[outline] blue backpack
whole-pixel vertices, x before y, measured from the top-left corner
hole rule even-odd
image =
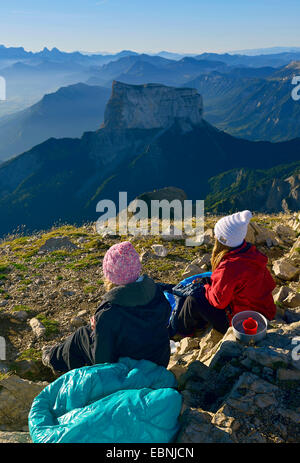
[[[180,282],[175,286],[171,287],[170,284],[164,291],[164,284],[162,287],[164,294],[171,306],[172,311],[169,320],[169,333],[170,337],[174,336],[177,332],[177,322],[180,311],[186,298],[190,295],[197,297],[197,293],[203,291],[203,284],[205,283],[205,279],[209,279],[212,273],[213,272],[205,272],[203,273],[194,275],[185,279]]]

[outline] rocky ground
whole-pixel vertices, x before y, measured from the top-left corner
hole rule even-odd
[[[209,327],[192,338],[184,338],[177,346],[177,350],[171,357],[169,367],[177,377],[184,400],[181,417],[181,429],[177,437],[177,442],[300,442],[300,362],[297,358],[297,338],[300,346],[300,292],[299,274],[300,252],[300,216],[296,214],[277,215],[260,215],[250,222],[247,238],[269,257],[269,267],[277,283],[274,296],[277,307],[277,317],[270,324],[266,338],[255,346],[245,346],[236,341],[230,328],[224,337]],[[0,360],[0,442],[29,442],[27,416],[33,399],[47,383],[55,379],[50,371],[41,364],[41,351],[44,346],[54,344],[64,339],[78,327],[88,323],[104,293],[101,263],[106,250],[113,244],[119,241],[120,237],[100,237],[92,224],[80,228],[64,226],[30,236],[9,236],[0,243],[0,335],[6,339],[6,360]],[[134,236],[122,237],[132,241],[141,256],[145,272],[158,281],[176,283],[184,277],[210,269],[210,258],[213,242],[213,227],[217,217],[206,217],[204,245],[197,247],[186,247],[182,239]]]

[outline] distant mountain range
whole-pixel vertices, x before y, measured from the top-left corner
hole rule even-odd
[[[282,68],[276,69],[267,67],[261,68],[238,68],[229,72],[212,72],[208,74],[204,74],[184,85],[197,88],[204,98],[204,110],[205,118],[220,129],[239,137],[254,140],[282,141],[300,137],[300,103],[292,99],[291,94],[293,89],[292,80],[293,76],[300,75],[300,62],[293,62]]]
[[[243,54],[251,56],[260,55],[278,54],[283,53],[299,53],[300,51],[300,47],[271,47],[267,48],[249,49],[240,50],[236,50],[229,53],[232,54]]]
[[[243,54],[218,53],[204,53],[197,55],[185,55],[163,51],[157,54],[139,54],[130,50],[125,50],[115,54],[89,54],[77,52],[67,53],[54,48],[50,50],[46,47],[38,52],[27,51],[22,47],[6,47],[0,44],[0,74],[7,79],[7,102],[0,102],[0,117],[26,108],[39,101],[44,94],[57,91],[60,87],[82,82],[86,82],[90,84],[110,87],[113,80],[120,80],[128,83],[137,84],[153,82],[169,85],[182,85],[198,77],[204,73],[209,73],[214,71],[229,72],[236,68],[262,68],[269,67],[278,68],[300,59],[300,51],[296,49],[289,51],[251,56]]]
[[[82,136],[83,132],[90,131],[94,131],[99,128],[103,120],[105,107],[111,93],[109,89],[98,86],[90,86],[82,83],[60,88],[56,93],[45,95],[39,102],[27,109],[4,118],[0,119],[0,162],[15,156],[52,137],[58,138],[71,137],[73,138]]]
[[[131,84],[142,84],[146,82],[158,83],[166,85],[179,85],[184,83],[201,74],[217,70],[222,70],[228,66],[219,60],[200,60],[190,57],[183,58],[177,61],[168,59],[159,56],[141,55],[137,55],[127,56],[116,61],[101,66],[95,74],[88,79],[87,83],[95,85],[111,86],[113,80],[117,80]]]
[[[127,191],[129,201],[146,191],[171,186],[183,189],[191,200],[207,198],[207,210],[233,211],[242,204],[253,210],[299,210],[298,183],[300,138],[283,143],[254,142],[235,138],[213,127],[202,118],[202,98],[194,89],[166,87],[158,84],[136,86],[115,82],[112,94],[105,111],[104,124],[98,131],[85,133],[81,139],[50,139],[0,166],[0,212],[2,219],[0,225],[0,234],[9,232],[24,223],[29,230],[45,228],[60,220],[75,223],[97,219],[96,205],[100,199],[111,199],[117,202],[119,191]],[[274,195],[267,203],[267,194],[273,184]]]

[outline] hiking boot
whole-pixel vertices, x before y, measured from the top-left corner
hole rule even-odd
[[[62,373],[62,372],[55,370],[51,364],[51,357],[53,350],[56,346],[57,345],[55,345],[51,347],[49,346],[45,346],[42,350],[42,361],[43,365],[51,369],[52,372],[55,376],[63,374]]]

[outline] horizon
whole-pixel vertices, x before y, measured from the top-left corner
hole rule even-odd
[[[28,53],[37,53],[47,50],[51,52],[55,49],[63,53],[73,53],[77,52],[82,54],[91,55],[95,54],[100,55],[115,55],[124,52],[131,52],[139,54],[143,54],[156,55],[162,53],[166,53],[182,55],[192,55],[194,56],[206,53],[227,54],[244,54],[262,51],[266,51],[261,54],[268,54],[265,52],[277,49],[281,49],[281,51],[276,51],[276,53],[283,53],[287,50],[294,49],[298,49],[300,52],[300,45],[293,45],[287,46],[279,45],[275,45],[271,47],[262,47],[239,50],[208,51],[206,50],[199,52],[190,52],[192,51],[181,52],[176,50],[162,49],[157,51],[147,50],[138,51],[134,49],[123,48],[116,51],[95,51],[76,49],[68,50],[62,49],[56,46],[50,47],[45,45],[40,48],[36,49],[29,49],[21,44],[10,44],[0,43],[0,47],[2,46],[6,48],[20,48],[24,49]]]

